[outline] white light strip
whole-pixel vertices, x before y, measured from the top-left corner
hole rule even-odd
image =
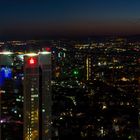
[[[51,52],[43,51],[45,52],[32,53],[23,54],[23,55],[30,56],[36,56],[40,54],[45,54],[43,55],[47,54],[51,54]],[[15,54],[13,52],[3,51],[4,52],[0,52],[0,54],[7,55]]]
[[[23,55],[30,56],[37,56],[39,54],[35,53],[28,53]]]
[[[51,54],[51,52],[44,51],[44,52],[32,53],[28,53],[23,55],[32,56],[36,56],[40,54],[45,54],[43,55],[47,54]]]
[[[6,55],[10,55],[14,53],[13,52],[3,51],[5,52],[0,52],[0,54]]]
[[[38,52],[38,54],[51,54],[51,52],[43,51],[45,52]]]

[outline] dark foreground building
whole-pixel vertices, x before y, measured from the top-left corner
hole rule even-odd
[[[51,96],[50,92],[51,88],[50,89],[51,79],[51,53],[47,52],[40,52],[42,53],[34,54],[29,54],[25,55],[24,60],[25,60],[24,69],[24,75],[25,73],[24,80],[24,140],[50,140],[51,138]]]

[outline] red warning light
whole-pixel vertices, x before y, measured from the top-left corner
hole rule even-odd
[[[52,51],[51,50],[51,48],[47,47],[46,50],[48,52]]]
[[[28,62],[31,66],[32,65],[36,64],[36,59],[32,57],[30,58],[29,58]]]
[[[30,64],[34,64],[35,62],[36,61],[32,58],[29,60]]]

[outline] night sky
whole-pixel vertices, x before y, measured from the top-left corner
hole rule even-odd
[[[74,35],[121,35],[136,34],[140,34],[140,0],[37,0],[0,0],[0,36],[29,36],[58,35],[67,35],[65,36]]]

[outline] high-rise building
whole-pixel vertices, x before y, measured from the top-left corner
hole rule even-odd
[[[18,56],[15,54],[11,52],[2,51],[1,53],[0,51],[0,138],[1,140],[6,139],[22,139],[22,129],[23,125],[22,120],[22,106],[23,102],[22,95],[22,79],[21,77],[23,76],[22,71],[22,66],[21,60],[19,63],[17,62]],[[18,130],[18,134],[17,136],[17,132]]]
[[[50,140],[51,138],[51,53],[49,52],[41,52],[37,54],[28,54],[24,56],[24,140]]]

